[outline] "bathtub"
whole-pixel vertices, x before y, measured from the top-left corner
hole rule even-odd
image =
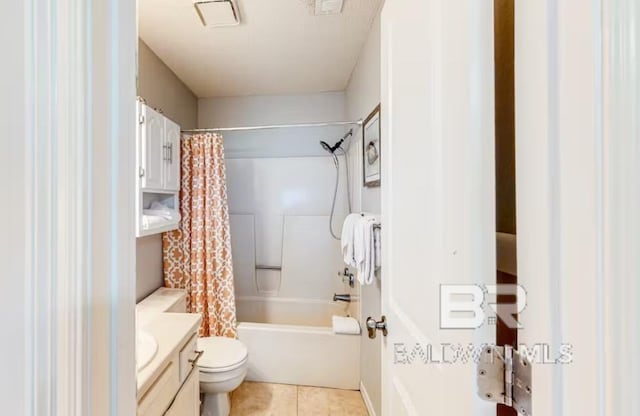
[[[302,299],[293,299],[254,297],[240,297],[236,299],[238,319],[238,337],[249,349],[249,368],[246,380],[263,382],[302,385],[357,390],[360,382],[360,335],[334,335],[331,325],[331,315],[345,315],[348,306],[331,302]]]

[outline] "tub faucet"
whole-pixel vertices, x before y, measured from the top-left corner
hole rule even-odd
[[[351,295],[349,294],[334,294],[333,299],[334,302],[338,301],[347,302],[351,302]]]

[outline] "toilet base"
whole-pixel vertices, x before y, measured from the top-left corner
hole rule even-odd
[[[204,416],[229,416],[230,412],[230,402],[228,393],[208,393],[204,394],[204,398],[201,415]]]

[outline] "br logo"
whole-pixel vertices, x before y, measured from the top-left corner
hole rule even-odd
[[[526,292],[522,286],[513,284],[503,284],[499,285],[440,285],[440,328],[445,329],[477,329],[486,323],[495,324],[498,317],[508,327],[514,329],[522,329],[522,326],[515,317],[526,308]],[[512,303],[497,302],[499,296],[506,295],[515,296],[516,301]]]

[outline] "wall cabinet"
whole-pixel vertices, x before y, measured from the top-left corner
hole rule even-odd
[[[137,107],[138,115],[137,144],[137,184],[136,189],[137,237],[141,237],[177,229],[179,225],[179,200],[178,195],[180,187],[180,126],[157,111],[143,103],[139,102]],[[157,207],[159,203],[168,212],[159,214]],[[156,211],[151,214],[150,210]]]
[[[180,126],[145,104],[140,103],[139,130],[139,145],[140,154],[138,159],[140,168],[139,172],[141,189],[149,191],[178,191],[180,186]]]

